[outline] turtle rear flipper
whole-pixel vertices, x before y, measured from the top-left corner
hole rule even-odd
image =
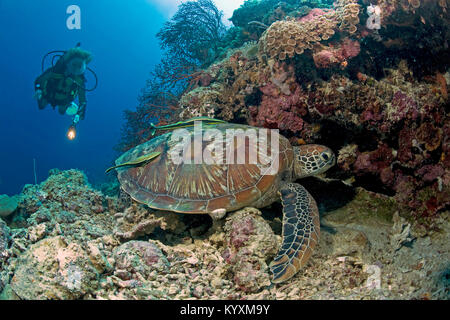
[[[295,183],[286,183],[280,190],[283,208],[283,222],[282,233],[283,241],[278,253],[273,262],[271,263],[270,268],[273,274],[273,283],[280,283],[292,277],[305,265],[312,253],[319,239],[320,223],[317,205],[315,201],[303,186]]]

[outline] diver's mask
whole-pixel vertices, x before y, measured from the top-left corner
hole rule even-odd
[[[86,70],[86,61],[80,58],[72,58],[67,64],[67,71],[72,75],[79,76],[83,74]]]

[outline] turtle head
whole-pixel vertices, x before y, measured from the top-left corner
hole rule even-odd
[[[303,146],[294,147],[294,171],[296,178],[302,178],[306,177],[320,174],[326,171],[335,164],[335,156],[333,152],[330,148],[320,145],[301,145]]]

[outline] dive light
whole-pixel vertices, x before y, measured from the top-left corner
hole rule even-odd
[[[67,136],[69,140],[74,140],[76,137],[76,129],[74,125],[71,125],[69,128],[68,133],[67,131]]]

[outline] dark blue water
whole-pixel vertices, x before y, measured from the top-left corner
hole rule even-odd
[[[55,168],[63,169],[78,168],[86,172],[91,182],[101,182],[104,178],[104,171],[116,155],[113,148],[120,139],[120,130],[123,123],[123,109],[133,109],[137,104],[137,98],[154,65],[158,63],[161,53],[155,36],[167,17],[147,0],[79,0],[75,1],[57,0],[0,0],[0,174],[0,193],[14,194],[20,192],[25,183],[34,183],[33,159],[36,159],[38,183],[46,178],[50,169]],[[41,72],[41,57],[51,50],[67,50],[80,42],[83,48],[93,53],[94,59],[89,66],[98,74],[99,82],[97,90],[86,95],[88,100],[86,118],[78,126],[78,135],[76,141],[69,141],[66,137],[66,132],[71,123],[71,118],[60,115],[49,106],[40,112],[33,97],[35,79]],[[81,30],[68,30],[66,26],[67,6],[77,4],[81,9]],[[93,85],[92,77],[89,78],[88,88]]]

